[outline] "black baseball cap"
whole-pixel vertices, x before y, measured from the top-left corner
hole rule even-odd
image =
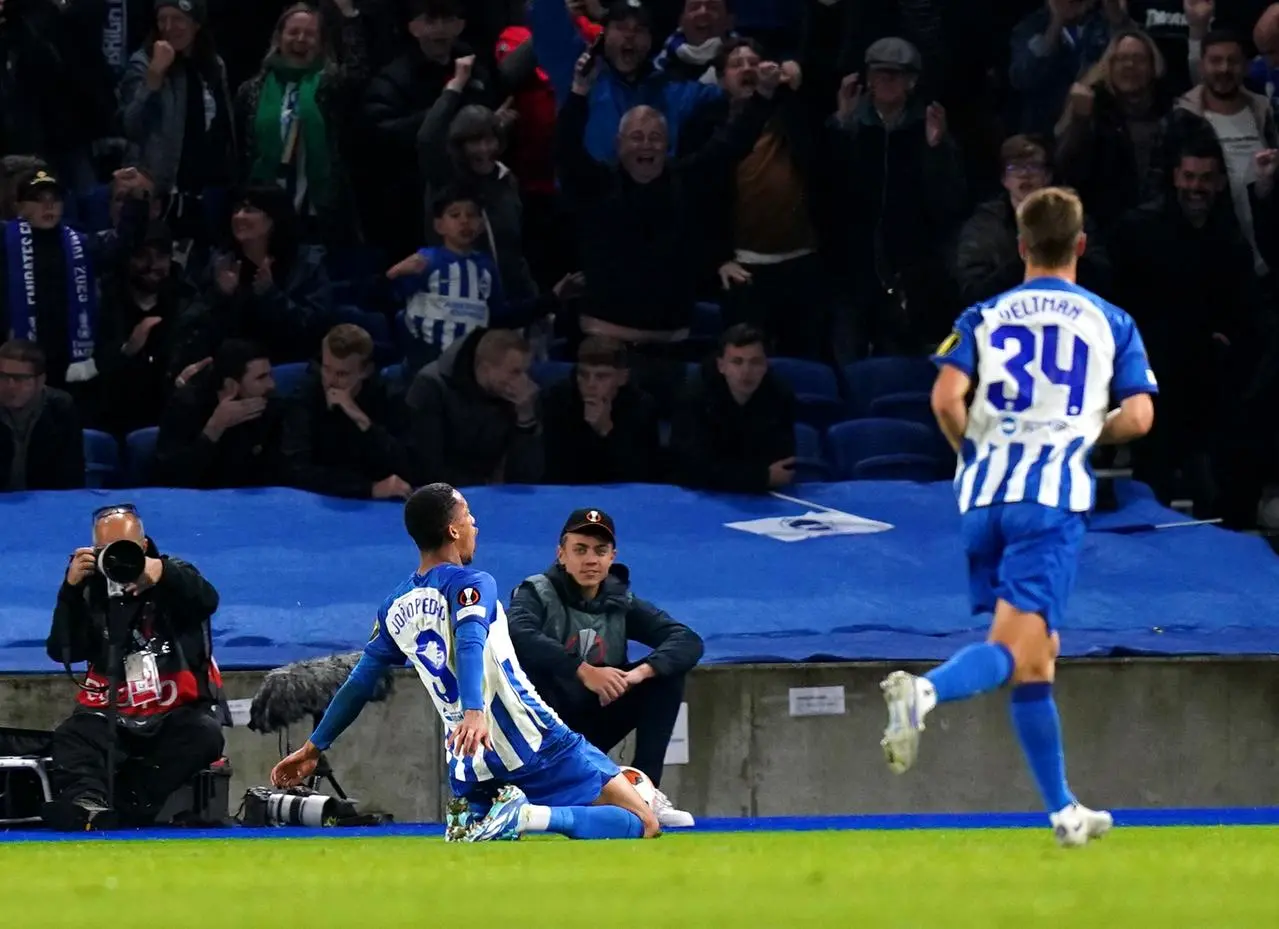
[[[561,535],[573,532],[589,532],[605,536],[612,543],[616,544],[615,526],[612,518],[602,510],[590,508],[584,508],[573,511],[565,522]]]
[[[607,6],[603,21],[604,26],[628,20],[634,20],[644,27],[651,29],[652,25],[651,11],[640,0],[615,0]]]
[[[17,186],[15,198],[17,202],[25,202],[37,200],[42,192],[51,191],[61,198],[64,194],[64,187],[49,171],[39,170],[21,181]]]

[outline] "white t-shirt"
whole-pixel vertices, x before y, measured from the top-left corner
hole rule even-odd
[[[1256,268],[1260,275],[1268,270],[1256,247],[1253,221],[1247,186],[1256,179],[1254,156],[1264,149],[1265,145],[1251,108],[1246,107],[1237,114],[1227,115],[1204,111],[1204,116],[1212,126],[1224,153],[1234,208],[1244,236],[1253,249]]]

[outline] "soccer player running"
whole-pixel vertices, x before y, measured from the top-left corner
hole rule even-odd
[[[1156,385],[1140,335],[1128,314],[1075,284],[1076,264],[1085,247],[1082,204],[1072,191],[1048,187],[1029,196],[1017,210],[1019,249],[1026,267],[1023,285],[965,311],[934,357],[940,369],[932,394],[932,406],[942,431],[959,455],[955,483],[968,562],[973,613],[994,613],[987,642],[966,647],[923,677],[895,671],[881,683],[890,716],[881,744],[891,770],[901,774],[914,764],[926,715],[939,704],[970,698],[1011,683],[1011,720],[1048,811],[1055,836],[1063,846],[1077,846],[1104,835],[1114,824],[1109,813],[1084,808],[1071,793],[1066,779],[1060,722],[1052,692],[1058,636],[1095,493],[1088,454],[1095,443],[1118,444],[1138,438],[1151,429]]]
[[[450,804],[446,840],[470,842],[517,838],[525,832],[552,832],[579,839],[648,838],[660,832],[655,815],[617,765],[565,725],[536,692],[518,663],[492,575],[468,567],[474,556],[478,529],[464,497],[448,484],[436,483],[417,490],[405,504],[405,526],[420,552],[419,569],[384,601],[363,654],[307,743],[274,766],[271,783],[281,787],[295,786],[314,772],[319,756],[356,719],[386,669],[412,663],[445,724],[448,773],[455,800]]]

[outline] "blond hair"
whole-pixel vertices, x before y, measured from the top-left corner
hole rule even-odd
[[[1016,218],[1019,237],[1024,248],[1027,263],[1040,268],[1051,269],[1066,268],[1074,263],[1079,240],[1083,232],[1083,204],[1074,190],[1058,187],[1046,187],[1031,193],[1017,209]]]

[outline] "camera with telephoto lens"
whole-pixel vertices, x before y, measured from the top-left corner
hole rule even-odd
[[[247,826],[294,826],[317,827],[338,825],[341,819],[355,815],[354,805],[348,801],[339,800],[302,787],[281,790],[262,787],[254,787],[245,792],[242,823]]]
[[[121,539],[95,549],[98,570],[106,579],[108,596],[115,598],[123,597],[125,593],[125,586],[138,580],[144,574],[146,563],[146,553],[142,546],[132,540]]]

